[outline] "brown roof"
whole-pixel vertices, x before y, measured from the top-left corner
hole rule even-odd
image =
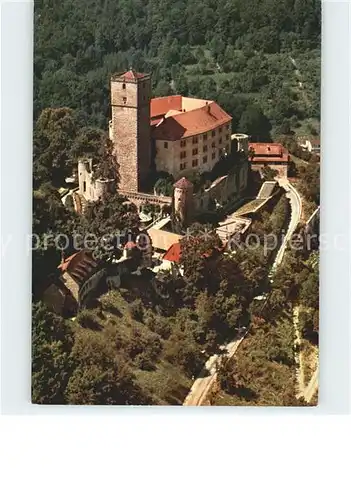
[[[231,116],[226,113],[217,103],[211,101],[206,104],[198,108],[166,117],[154,128],[152,133],[154,139],[173,141],[207,132],[231,121]]]
[[[58,267],[63,273],[67,272],[71,276],[78,282],[84,280],[86,276],[90,274],[93,268],[97,267],[97,263],[92,256],[92,252],[84,249],[67,258],[64,262],[61,263]]]
[[[190,187],[193,187],[193,185],[189,180],[184,177],[178,180],[178,181],[174,183],[173,187],[182,189],[186,189]]]

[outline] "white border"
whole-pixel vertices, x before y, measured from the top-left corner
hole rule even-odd
[[[30,256],[26,248],[26,235],[31,233],[32,69],[32,2],[2,2],[1,7],[1,181],[2,275],[1,298],[1,394],[2,412],[8,414],[129,415],[175,415],[179,416],[212,415],[270,415],[348,413],[350,409],[350,369],[349,308],[350,300],[349,275],[350,207],[344,204],[349,201],[350,167],[350,127],[349,123],[350,105],[350,80],[349,75],[350,53],[350,4],[346,1],[324,1],[322,81],[322,204],[321,232],[344,235],[344,248],[325,250],[321,255],[321,297],[320,402],[317,408],[251,408],[219,407],[182,408],[78,407],[35,406],[30,404]],[[11,240],[6,248],[9,235]]]

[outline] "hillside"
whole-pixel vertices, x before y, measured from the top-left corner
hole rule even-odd
[[[76,110],[82,123],[106,128],[109,114],[109,77],[114,71],[123,70],[131,65],[142,71],[152,71],[154,95],[178,93],[217,100],[233,117],[233,129],[251,133],[245,111],[252,105],[259,106],[270,122],[263,134],[273,128],[273,132],[287,122],[295,129],[318,126],[319,112],[321,7],[318,0],[205,0],[122,0],[118,1],[86,0],[37,0],[35,4],[35,93],[34,112],[36,117],[44,107],[67,106]],[[295,61],[297,70],[290,59]]]

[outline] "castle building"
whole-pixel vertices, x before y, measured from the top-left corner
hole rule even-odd
[[[174,184],[173,202],[174,204],[174,213],[179,219],[183,225],[188,225],[191,221],[193,213],[193,184],[188,180],[184,176]]]
[[[224,156],[231,152],[231,118],[215,101],[208,101],[176,95],[151,99],[150,116],[152,128],[152,138],[155,142],[155,162],[157,170],[166,171],[176,177],[194,171],[200,172],[211,171],[215,164]]]
[[[171,206],[172,202],[175,213],[183,225],[187,225],[195,213],[212,209],[240,199],[244,194],[248,180],[248,136],[244,134],[232,134],[231,125],[231,117],[215,102],[175,95],[151,99],[151,75],[137,72],[131,70],[113,75],[111,79],[111,96],[112,118],[109,124],[109,136],[114,146],[114,151],[119,168],[119,183],[117,187],[116,179],[98,178],[94,175],[95,169],[91,159],[80,159],[78,166],[79,191],[74,196],[77,211],[83,213],[87,202],[105,198],[117,190],[140,208],[144,204],[150,203]],[[218,161],[231,153],[233,147],[233,152],[243,153],[242,158],[233,165],[229,174],[215,179],[210,187],[203,187],[195,193],[192,184],[185,179],[193,172],[200,173],[211,171]],[[174,198],[149,193],[148,181],[155,168],[159,171],[167,171],[182,185],[174,184]]]
[[[120,181],[119,185],[120,190],[136,192],[143,191],[143,187],[150,171],[151,159],[151,136],[150,113],[151,83],[151,75],[138,73],[131,69],[127,72],[113,75],[111,79],[111,96],[112,116],[109,133],[110,137],[113,142],[116,155],[119,165]]]
[[[252,152],[250,160],[251,160],[251,170],[261,172],[266,165],[275,171],[276,169],[278,177],[286,178],[288,173],[288,167],[290,163],[290,156],[288,151],[285,147],[278,143],[249,143],[249,148]]]
[[[79,193],[83,196],[85,200],[96,201],[100,199],[104,199],[107,195],[116,191],[116,183],[115,179],[94,179],[93,175],[94,171],[94,166],[91,158],[89,159],[82,159],[78,161],[78,175]]]
[[[155,98],[151,99],[151,75],[136,72],[132,69],[127,72],[113,75],[111,79],[111,95],[112,117],[109,127],[109,136],[113,143],[119,167],[120,181],[119,187],[121,191],[134,192],[142,192],[152,164],[160,171],[166,171],[175,177],[194,171],[201,172],[210,171],[219,160],[231,152],[231,117],[217,104],[213,101],[184,97],[180,95]],[[154,150],[154,159],[150,156]]]

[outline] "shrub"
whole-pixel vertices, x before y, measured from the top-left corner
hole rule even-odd
[[[159,316],[155,316],[154,321],[154,326],[153,331],[164,339],[168,339],[171,334],[172,331],[172,327],[168,319]]]
[[[152,331],[155,331],[155,324],[156,322],[155,317],[152,311],[149,310],[145,312],[144,318],[144,322],[147,327]]]
[[[129,311],[131,316],[134,320],[142,322],[143,321],[144,313],[143,305],[141,300],[139,299],[135,299],[129,306]]]

